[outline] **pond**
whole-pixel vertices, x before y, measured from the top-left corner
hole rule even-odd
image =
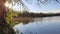
[[[53,16],[55,17],[50,17],[38,18],[33,18],[34,21],[30,21],[29,23],[25,24],[21,23],[16,25],[13,27],[16,32],[16,34],[60,34],[60,16]]]

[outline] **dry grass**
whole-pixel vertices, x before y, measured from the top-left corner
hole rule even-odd
[[[27,23],[31,21],[32,19],[33,18],[25,17],[20,17],[18,18],[16,17],[11,20],[21,23],[19,22]]]

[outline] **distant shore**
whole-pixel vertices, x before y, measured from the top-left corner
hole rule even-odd
[[[33,14],[36,16],[26,16],[14,17],[13,20],[19,22],[27,23],[34,20],[33,19],[33,18],[37,18],[48,17],[56,16],[60,16],[60,12],[59,14],[45,14],[37,15]]]
[[[50,17],[56,16],[60,16],[60,13],[19,13],[18,16],[13,16],[11,20],[11,21],[8,22],[13,23],[14,23],[14,25],[22,22],[23,23],[25,24],[29,22],[34,21],[33,19],[35,18],[39,18]]]
[[[33,18],[44,17],[49,17],[56,16],[60,16],[60,13],[29,13],[25,12],[27,13],[19,13],[17,17],[29,17]],[[15,17],[14,15],[13,17]]]

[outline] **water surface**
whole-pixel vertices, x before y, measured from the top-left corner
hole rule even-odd
[[[36,18],[32,19],[35,21],[31,22],[27,23],[29,24],[24,24],[22,23],[18,24],[13,27],[14,29],[17,33],[18,34],[20,34],[22,32],[24,34],[60,34],[60,16],[56,16],[54,17],[48,17],[40,18]]]

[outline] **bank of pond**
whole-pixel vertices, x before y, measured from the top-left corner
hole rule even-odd
[[[28,24],[30,22],[34,22],[34,18],[38,18],[51,17],[56,16],[60,16],[60,13],[18,13],[17,12],[18,16],[10,16],[13,15],[13,13],[11,14],[8,13],[6,19],[7,23],[11,28],[17,24],[21,23],[22,22],[24,24]],[[14,14],[14,15],[15,15],[16,14]]]

